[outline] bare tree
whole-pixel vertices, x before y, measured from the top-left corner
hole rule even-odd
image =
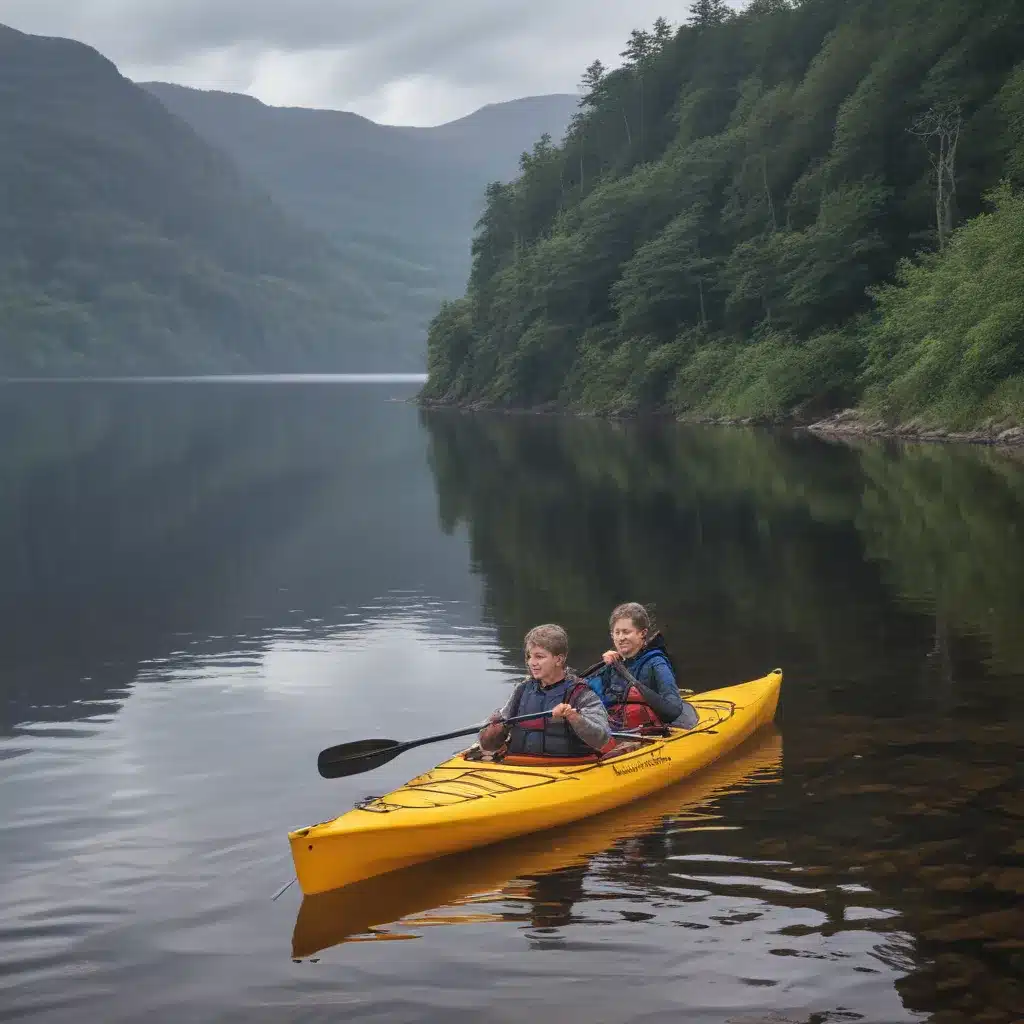
[[[959,102],[947,101],[933,106],[919,116],[908,131],[924,142],[934,173],[936,189],[935,198],[937,231],[940,251],[944,248],[953,230],[954,210],[956,190],[956,154],[963,121]]]
[[[766,154],[762,153],[762,170],[764,191],[771,220],[773,233],[778,230],[777,221],[771,189],[769,185],[767,170],[767,159]]]
[[[633,70],[639,83],[640,97],[640,151],[642,157],[644,149],[645,116],[644,111],[644,95],[645,73],[652,56],[657,52],[655,40],[651,33],[644,30],[633,29],[631,33],[629,42],[625,50],[619,54],[626,59],[626,66]],[[624,116],[629,144],[631,146],[631,135],[624,109]]]
[[[585,185],[586,115],[596,110],[599,100],[600,90],[607,72],[602,62],[598,58],[588,66],[578,87],[581,95],[579,106],[583,112],[573,116],[572,129],[578,131],[580,143],[579,159],[580,193],[582,198]]]

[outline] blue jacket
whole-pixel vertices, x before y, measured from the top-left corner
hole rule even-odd
[[[659,694],[672,711],[669,722],[676,722],[683,715],[684,721],[677,723],[691,729],[697,720],[696,710],[681,698],[671,663],[664,649],[664,644],[659,634],[652,641],[653,646],[644,649],[634,657],[622,662],[638,682]],[[623,699],[627,683],[611,665],[605,665],[595,674],[586,679],[587,684],[599,696],[606,707]]]

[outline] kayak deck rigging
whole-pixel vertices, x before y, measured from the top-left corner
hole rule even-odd
[[[378,813],[387,813],[404,809],[448,806],[452,804],[485,798],[561,781],[556,774],[545,775],[534,771],[520,772],[515,778],[513,769],[487,768],[477,766],[455,769],[438,766],[431,774],[446,773],[441,779],[421,776],[422,781],[413,780],[386,796],[368,798],[355,804],[358,809]]]
[[[667,736],[639,737],[597,758],[581,763],[561,764],[551,759],[538,758],[527,765],[520,758],[513,766],[501,761],[469,761],[463,751],[450,760],[411,780],[385,796],[369,797],[354,804],[356,809],[382,814],[403,810],[449,807],[458,804],[562,782],[585,773],[609,767],[618,775],[634,773],[642,768],[628,765],[630,759],[642,762],[654,745],[711,733],[735,714],[736,704],[732,700],[702,702],[701,710],[707,712],[692,730],[670,729]]]

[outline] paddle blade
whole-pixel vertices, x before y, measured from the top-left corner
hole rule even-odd
[[[318,757],[318,770],[321,777],[330,779],[344,777],[369,771],[388,762],[404,750],[407,745],[391,739],[366,739],[338,745],[322,750]]]

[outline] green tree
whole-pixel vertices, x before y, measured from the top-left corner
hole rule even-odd
[[[792,6],[789,0],[751,0],[743,9],[743,14],[753,17],[775,14],[784,11],[792,10]]]
[[[934,423],[968,426],[988,416],[1015,423],[1024,421],[1024,291],[1018,286],[1024,272],[1024,196],[1003,185],[989,196],[994,208],[955,231],[944,251],[901,264],[895,283],[876,289],[877,309],[868,329],[869,351],[867,403],[894,422],[919,417]]]
[[[1007,174],[1018,187],[1024,188],[1024,62],[1016,67],[997,96],[997,108],[1002,120],[1000,136],[1005,154]]]
[[[724,0],[695,0],[690,9],[689,24],[700,28],[717,25],[721,25],[733,17],[733,11]]]
[[[613,287],[612,294],[620,330],[624,336],[653,335],[666,341],[677,335],[681,325],[694,324],[708,328],[708,299],[706,291],[715,275],[714,262],[701,255],[702,209],[696,208],[680,215],[670,222],[662,232],[639,248],[631,260],[624,265],[622,275]]]

